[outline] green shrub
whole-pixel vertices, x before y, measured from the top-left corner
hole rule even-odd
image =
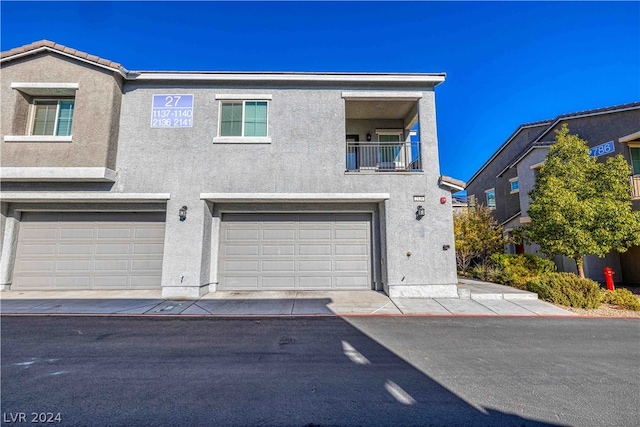
[[[613,291],[604,291],[602,295],[602,302],[605,303],[615,305],[621,308],[636,311],[640,311],[640,300],[632,292],[627,289],[619,288]]]
[[[526,284],[526,290],[537,293],[540,299],[557,304],[574,307],[585,308],[596,308],[600,305],[602,296],[599,284],[591,279],[581,278],[574,274],[570,273],[549,273],[530,279]]]
[[[527,281],[540,275],[556,271],[556,266],[552,261],[532,254],[520,254],[516,255],[510,254],[496,254],[491,257],[491,264],[502,269],[503,273],[501,277],[502,281],[500,283],[521,289],[525,289]]]
[[[470,276],[477,279],[490,282],[501,283],[503,282],[504,270],[502,267],[498,266],[477,264],[468,271]]]

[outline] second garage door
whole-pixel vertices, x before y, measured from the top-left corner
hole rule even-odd
[[[371,289],[372,282],[371,265],[371,214],[224,214],[222,218],[219,271],[219,288],[223,290],[272,290]]]

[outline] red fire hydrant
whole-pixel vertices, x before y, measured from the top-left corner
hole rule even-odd
[[[604,270],[604,274],[606,282],[606,286],[608,290],[612,291],[615,290],[613,278],[613,275],[616,273],[609,267],[605,267]]]

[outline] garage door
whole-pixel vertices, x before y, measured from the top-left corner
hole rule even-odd
[[[309,290],[332,289],[371,289],[371,214],[226,214],[222,216],[220,253],[219,288],[225,290],[288,290],[292,289]]]
[[[161,281],[163,247],[164,243],[165,212],[143,213],[27,213],[22,214],[20,226],[12,289],[147,289],[160,287]]]

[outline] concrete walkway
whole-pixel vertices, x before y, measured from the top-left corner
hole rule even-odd
[[[403,298],[390,298],[381,292],[371,291],[269,291],[251,292],[221,291],[209,293],[197,300],[179,301],[162,299],[160,290],[86,291],[9,291],[0,293],[0,315],[45,315],[68,314],[99,315],[204,316],[252,316],[341,315],[387,315],[400,316],[404,315],[443,316],[463,315],[486,316],[576,316],[573,313],[537,299],[536,294],[490,283],[467,280],[461,280],[459,286],[460,299],[437,298],[433,299]]]

